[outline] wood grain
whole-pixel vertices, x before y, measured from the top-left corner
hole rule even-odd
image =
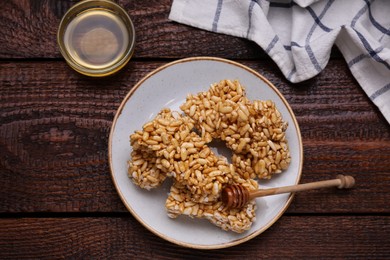
[[[85,77],[74,72],[62,61],[30,62],[0,62],[0,179],[0,212],[126,212],[116,192],[111,179],[107,156],[107,141],[113,117],[123,98],[135,83],[150,71],[167,62],[132,62],[120,73],[111,77],[97,80]],[[347,66],[342,61],[332,60],[326,70],[311,81],[295,85],[287,82],[272,61],[241,61],[267,77],[284,95],[296,114],[301,127],[304,150],[304,159],[302,183],[332,178],[338,174],[352,174],[357,180],[356,188],[350,191],[312,191],[297,195],[288,212],[293,213],[327,213],[334,212],[389,213],[388,202],[390,198],[389,176],[390,162],[390,127],[349,73]]]
[[[131,217],[109,218],[36,218],[12,219],[0,219],[0,259],[20,259],[27,258],[52,259],[65,258],[144,259],[198,259],[204,257],[215,259],[303,259],[384,259],[390,255],[390,240],[382,238],[388,237],[390,229],[390,218],[386,216],[369,217],[365,216],[309,216],[305,217],[295,216],[284,216],[262,234],[246,243],[225,249],[206,251],[184,248],[165,241],[148,231]]]

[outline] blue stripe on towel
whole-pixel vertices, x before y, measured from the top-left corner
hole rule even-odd
[[[310,46],[311,45],[306,45],[305,48],[306,51],[309,57],[309,58],[313,65],[315,69],[316,69],[319,73],[322,69],[315,56]]]
[[[306,9],[310,14],[318,26],[326,32],[328,32],[332,31],[332,29],[324,25],[320,19],[315,13],[313,9],[309,7],[306,8]]]
[[[218,2],[216,10],[214,17],[212,26],[212,30],[213,32],[217,32],[218,23],[220,16],[222,8],[223,2],[223,0],[218,0]]]
[[[291,71],[286,78],[290,81],[291,81],[292,75],[294,75],[296,72],[296,68],[294,67]]]
[[[267,53],[269,53],[275,45],[279,40],[279,38],[276,34],[275,36],[272,40],[268,46],[265,51]]]
[[[321,22],[322,24],[321,20],[326,13],[327,11],[330,7],[333,4],[334,0],[329,0],[320,14],[315,20],[315,22],[311,28],[308,35],[307,34],[305,48],[308,55],[315,69],[316,69],[319,73],[322,69],[315,56],[310,46],[309,47],[310,41],[310,39],[314,32],[316,28],[319,24]]]
[[[390,90],[390,84],[388,84],[386,85],[373,93],[370,97],[371,100],[374,100],[375,99],[386,92]]]
[[[371,5],[374,1],[363,0],[366,2],[368,8],[369,18],[373,26],[379,30],[381,32],[387,35],[390,35],[390,30],[385,28],[375,20],[372,14],[371,7]]]
[[[368,5],[365,5],[364,7],[359,10],[359,11],[352,20],[351,25],[352,28],[354,28],[358,19],[368,10]]]
[[[301,48],[304,46],[299,45],[297,42],[293,41],[292,40],[290,45],[284,45],[284,49],[288,51],[291,51],[292,47],[297,47]]]
[[[249,21],[247,33],[246,37],[247,37],[248,39],[249,35],[252,25],[252,18],[253,8],[256,2],[257,4],[257,1],[255,0],[251,0],[251,2],[249,6],[248,13],[248,17]]]
[[[366,58],[370,58],[373,55],[377,54],[383,50],[384,49],[383,47],[379,47],[368,54],[361,54],[356,57],[352,59],[348,62],[348,67],[350,67],[350,68],[355,64]]]
[[[361,33],[356,30],[354,30],[363,44],[363,45],[368,52],[369,55],[376,61],[382,64],[388,69],[390,70],[390,64],[386,61],[381,58],[378,54],[371,46],[369,43],[364,37]]]

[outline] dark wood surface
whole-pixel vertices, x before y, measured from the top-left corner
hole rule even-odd
[[[260,48],[247,40],[208,32],[172,22],[167,19],[172,1],[118,1],[133,18],[137,33],[137,43],[134,57],[124,69],[112,77],[96,80],[78,74],[68,67],[59,52],[56,43],[56,31],[61,17],[75,1],[28,0],[20,1],[5,1],[0,10],[0,247],[0,258],[41,258],[176,259],[221,258],[229,259],[288,258],[328,258],[373,259],[390,258],[390,126],[353,78],[339,52],[335,48],[326,69],[313,79],[297,84],[291,84],[283,76],[278,68]],[[304,151],[302,183],[332,178],[337,174],[349,174],[355,177],[357,182],[355,189],[349,191],[321,190],[297,194],[285,214],[267,231],[246,243],[226,249],[206,251],[184,248],[165,241],[145,229],[124,207],[111,180],[107,151],[108,137],[113,118],[123,98],[133,85],[149,72],[168,62],[181,58],[201,55],[223,57],[241,62],[267,77],[281,92],[290,104],[301,128]]]

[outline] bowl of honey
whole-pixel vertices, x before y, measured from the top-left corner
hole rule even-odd
[[[111,75],[118,71],[126,65],[130,59],[134,51],[135,41],[135,31],[133,23],[129,15],[124,9],[114,2],[109,0],[84,0],[71,7],[65,14],[60,23],[57,35],[57,39],[61,54],[72,68],[82,74],[94,77],[101,77]]]

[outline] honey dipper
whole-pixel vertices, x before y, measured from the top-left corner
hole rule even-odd
[[[293,192],[309,190],[331,187],[336,187],[340,189],[348,189],[353,187],[355,183],[355,179],[351,176],[346,175],[338,175],[336,179],[314,182],[289,186],[255,190],[256,191],[250,191],[242,185],[233,185],[225,187],[222,191],[221,197],[224,204],[229,208],[240,208],[253,199],[259,197]]]

